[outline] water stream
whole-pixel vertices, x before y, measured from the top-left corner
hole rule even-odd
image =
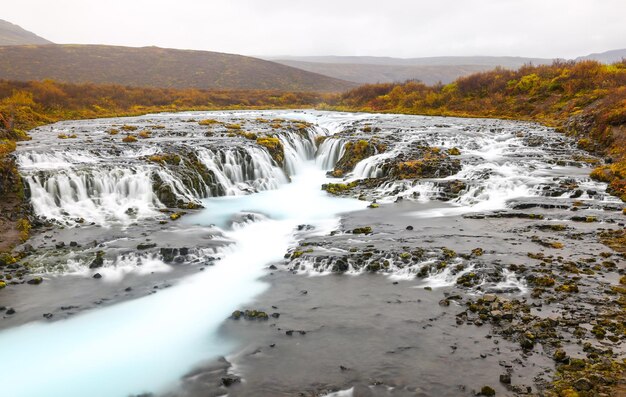
[[[416,220],[505,208],[513,198],[541,196],[541,186],[558,184],[554,176],[567,167],[567,174],[580,174],[578,182],[586,191],[602,189],[574,168],[556,164],[539,147],[527,148],[518,131],[545,137],[554,134],[539,126],[496,121],[424,118],[392,115],[353,115],[318,112],[221,112],[205,114],[151,115],[152,121],[167,124],[167,133],[139,146],[112,148],[107,126],[121,120],[59,123],[49,130],[41,130],[33,142],[24,144],[18,152],[19,167],[30,189],[30,199],[38,215],[70,229],[91,222],[94,230],[114,230],[163,223],[166,197],[172,196],[183,203],[201,203],[205,208],[183,218],[171,230],[193,230],[214,225],[231,244],[218,250],[220,259],[203,271],[179,280],[171,287],[145,297],[94,310],[60,321],[31,323],[0,332],[2,395],[17,397],[123,396],[167,390],[196,365],[234,351],[237,342],[218,332],[220,325],[235,310],[243,307],[268,286],[259,281],[268,265],[282,259],[286,251],[297,243],[299,225],[311,225],[307,233],[323,236],[336,229],[342,213],[365,209],[369,202],[331,196],[320,189],[321,184],[338,181],[325,176],[342,155],[348,135],[333,136],[345,129],[380,123],[383,137],[388,136],[395,145],[386,152],[361,161],[346,180],[379,176],[382,162],[401,153],[406,147],[422,144],[461,149],[463,166],[459,174],[434,181],[396,182],[379,188],[384,203],[403,197],[426,203],[439,193],[436,183],[462,178],[468,185],[452,202],[432,208],[427,206],[413,215]],[[204,129],[183,120],[193,116],[245,120],[245,128],[267,129],[257,117],[280,117],[313,123],[305,132],[288,130],[277,135],[286,149],[282,168],[265,151],[242,139],[236,146],[230,140],[206,136]],[[160,166],[142,160],[149,155],[186,152],[191,160]],[[84,150],[71,150],[56,141],[56,133],[70,130],[84,139]],[[71,257],[89,276],[96,271],[88,268],[89,261]],[[121,261],[107,258],[107,270],[123,266]],[[443,274],[431,280],[435,286],[448,276]],[[315,137],[330,136],[317,147]],[[145,119],[137,118],[122,122],[146,123]],[[197,172],[200,163],[209,173]],[[566,145],[561,139],[552,146]],[[611,199],[598,195],[599,200]]]

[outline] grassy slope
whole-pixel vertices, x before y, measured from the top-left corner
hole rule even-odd
[[[145,87],[193,88],[216,89],[252,89],[296,91],[339,92],[356,86],[356,84],[305,71],[268,61],[244,56],[204,51],[178,50],[153,47],[136,48],[99,45],[31,45],[0,47],[0,78],[21,81],[52,79],[59,81],[77,83],[118,84]]]

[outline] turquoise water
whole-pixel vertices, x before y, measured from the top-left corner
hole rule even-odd
[[[175,286],[152,295],[81,314],[69,319],[50,323],[38,322],[0,332],[0,372],[3,378],[1,395],[15,397],[71,397],[76,396],[111,397],[142,393],[163,391],[175,386],[178,379],[200,362],[228,354],[236,349],[237,343],[218,332],[219,326],[233,311],[241,307],[268,287],[259,280],[269,263],[280,260],[291,245],[295,244],[294,231],[298,224],[313,224],[319,233],[327,233],[337,225],[339,213],[365,208],[367,203],[356,200],[330,197],[319,188],[326,179],[323,172],[312,162],[303,164],[291,183],[274,190],[251,195],[206,200],[206,209],[184,221],[190,226],[215,224],[223,228],[225,236],[235,242],[214,266],[178,282]],[[263,213],[267,218],[255,222],[229,226],[229,219],[241,212]]]

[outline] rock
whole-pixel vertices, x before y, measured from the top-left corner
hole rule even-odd
[[[414,230],[414,227],[410,225],[406,227],[406,230],[410,231]]]
[[[69,245],[71,246],[69,247],[77,247],[78,245],[79,244],[75,241],[71,241]]]
[[[583,377],[576,380],[573,384],[574,388],[579,391],[587,391],[592,390],[593,386],[592,382],[588,379]]]
[[[371,234],[372,232],[372,228],[368,226],[364,227],[361,227],[353,229],[352,233],[355,234]]]
[[[99,273],[95,273],[93,276],[94,279],[101,279],[102,277],[103,276]]]
[[[561,349],[557,349],[554,353],[553,355],[553,359],[558,362],[563,362],[567,360],[568,359],[567,355],[565,351]]]
[[[493,294],[484,294],[482,298],[484,302],[489,303],[494,302],[497,300],[497,296]]]
[[[520,344],[521,347],[526,350],[530,350],[534,348],[534,342],[530,339],[525,337],[521,339]]]
[[[97,251],[96,256],[92,261],[89,266],[90,269],[98,268],[103,266],[104,264],[104,255],[105,255],[104,251]]]
[[[8,308],[5,313],[8,315],[12,315],[16,313],[15,309],[13,308]]]
[[[483,386],[480,391],[479,395],[486,396],[494,396],[496,395],[495,391],[492,387],[488,386]]]
[[[60,242],[55,245],[56,249],[61,249],[65,247],[65,243],[64,242]]]
[[[42,283],[43,281],[44,280],[40,277],[35,277],[27,281],[28,284],[33,285],[38,285]]]
[[[51,319],[53,316],[53,314],[51,313],[45,313],[44,312],[43,317],[47,319]]]
[[[510,383],[511,385],[511,375],[508,373],[504,373],[499,376],[499,379],[501,383],[509,385]]]
[[[237,377],[225,377],[221,378],[222,385],[226,387],[230,387],[232,385],[236,383],[240,383],[241,379]]]
[[[178,254],[178,249],[174,248],[161,248],[160,251],[161,256],[163,257],[163,261],[167,263],[169,262],[173,262],[175,258]]]
[[[141,243],[137,245],[137,249],[140,250],[144,250],[154,248],[158,245],[155,243]]]

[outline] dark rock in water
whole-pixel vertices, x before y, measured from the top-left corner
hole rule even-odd
[[[372,232],[372,228],[368,226],[364,227],[361,227],[353,229],[352,233],[355,234],[371,234]]]
[[[488,386],[483,386],[479,394],[480,395],[489,397],[490,396],[495,396],[495,391],[492,387]]]
[[[277,319],[278,318],[280,317],[280,313],[272,313],[271,315],[272,317]]]
[[[503,373],[505,374],[501,374],[499,377],[500,382],[504,384],[511,384],[511,375],[508,373]]]
[[[189,253],[189,249],[184,247],[180,248],[179,249],[179,255],[184,256],[188,255]]]
[[[534,342],[530,339],[525,337],[521,339],[520,344],[521,347],[526,350],[530,350],[534,348]]]
[[[94,279],[101,279],[102,277],[103,276],[99,273],[95,273],[93,276]]]
[[[313,230],[314,228],[314,226],[306,224],[300,224],[302,225],[298,225],[297,228],[298,231],[304,231]]]
[[[175,260],[174,259],[178,254],[178,249],[174,248],[161,248],[160,251],[161,256],[163,257],[163,261],[167,263],[167,262],[171,262]]]
[[[132,287],[128,287],[124,290],[127,292],[128,292],[132,291]]]
[[[138,250],[144,250],[154,248],[158,245],[155,243],[140,243],[142,244],[138,244],[137,247]]]
[[[232,385],[236,383],[240,383],[241,381],[241,379],[237,377],[224,377],[222,378],[221,379],[222,385],[226,387],[230,387]]]
[[[270,318],[266,312],[258,310],[246,310],[244,311],[240,310],[236,310],[231,314],[230,318],[236,320],[243,318],[247,320],[267,320]]]
[[[69,247],[77,247],[78,245],[79,244],[75,241],[71,241],[69,245],[71,246]]]
[[[407,230],[411,231],[414,230],[414,227],[410,225],[406,227],[406,231]]]
[[[270,265],[268,268],[272,270],[276,270],[278,268],[274,265]]]
[[[12,315],[16,313],[15,309],[11,308],[9,308],[6,310],[6,314],[8,315]]]
[[[102,267],[104,264],[104,258],[105,252],[103,251],[97,251],[96,256],[92,262],[90,263],[89,268],[92,269]]]
[[[47,319],[51,319],[53,316],[53,314],[51,313],[45,313],[44,312],[43,317]]]
[[[28,284],[34,285],[38,285],[42,283],[43,281],[44,280],[40,277],[35,277],[27,281]]]
[[[61,249],[65,247],[65,243],[64,242],[60,242],[55,245],[56,249]]]

